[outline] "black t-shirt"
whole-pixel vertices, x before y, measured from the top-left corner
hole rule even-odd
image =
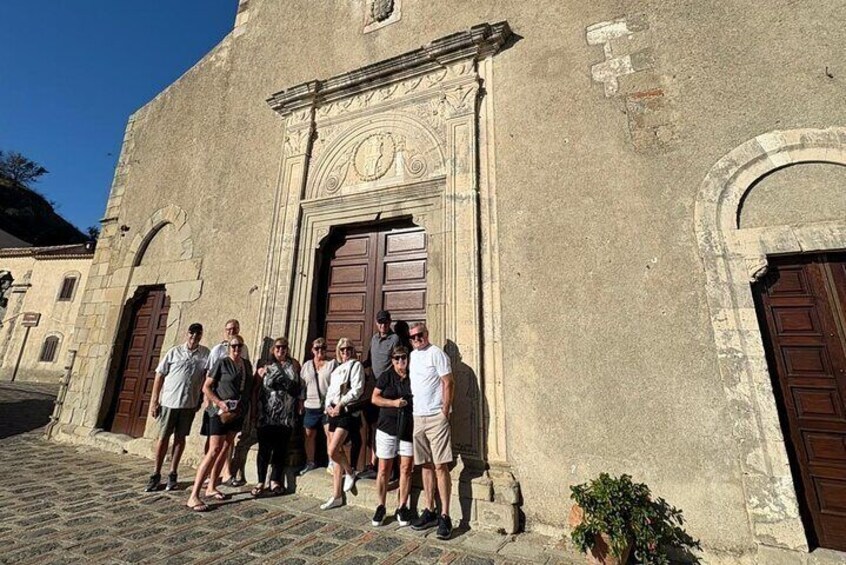
[[[377,429],[392,436],[397,436],[399,415],[400,411],[404,412],[403,416],[404,424],[401,440],[412,441],[412,426],[413,422],[412,409],[412,396],[410,380],[407,376],[402,379],[392,366],[380,375],[376,382],[375,388],[379,389],[383,398],[390,400],[405,398],[408,403],[404,408],[386,407],[381,407],[377,424]]]

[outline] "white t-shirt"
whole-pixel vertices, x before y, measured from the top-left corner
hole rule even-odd
[[[413,415],[418,416],[430,416],[439,413],[443,407],[443,388],[441,377],[451,373],[450,360],[443,350],[431,343],[425,348],[418,350],[413,350],[410,355],[409,368],[409,374],[413,397]]]

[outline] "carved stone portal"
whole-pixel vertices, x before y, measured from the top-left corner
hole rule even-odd
[[[495,247],[486,243],[496,239],[492,190],[485,167],[492,167],[492,153],[479,156],[480,142],[491,122],[480,87],[490,69],[490,60],[511,34],[506,23],[481,26],[434,42],[418,50],[327,80],[306,83],[275,94],[268,102],[286,121],[283,169],[263,291],[259,322],[263,335],[288,335],[294,348],[304,350],[310,334],[316,263],[315,251],[334,227],[404,217],[425,228],[429,242],[426,318],[434,341],[448,351],[465,406],[455,408],[454,447],[468,459],[506,462],[498,332],[491,322],[499,317]],[[390,9],[389,1],[380,10]]]

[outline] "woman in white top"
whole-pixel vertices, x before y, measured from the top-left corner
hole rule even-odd
[[[330,436],[328,422],[325,412],[325,405],[324,401],[327,393],[331,374],[338,364],[335,360],[326,358],[326,341],[322,336],[313,341],[312,346],[313,358],[305,363],[301,371],[301,377],[303,381],[305,390],[304,411],[305,448],[307,461],[306,465],[299,474],[304,475],[315,468],[315,448],[317,432],[321,425],[325,428],[327,440]],[[329,441],[327,441],[327,456],[328,452]]]
[[[333,495],[320,508],[324,510],[338,507],[344,504],[341,481],[343,472],[343,492],[351,491],[355,483],[355,474],[344,450],[344,446],[351,431],[360,424],[357,412],[350,413],[349,405],[360,398],[364,387],[364,370],[362,365],[357,359],[352,341],[346,338],[341,338],[336,347],[336,359],[341,363],[331,374],[325,401],[325,410],[331,435],[328,448],[331,460],[335,463],[333,475]]]

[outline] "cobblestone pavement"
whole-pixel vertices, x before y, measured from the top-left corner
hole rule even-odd
[[[294,495],[254,501],[244,492],[235,492],[232,498],[204,514],[192,513],[185,508],[185,483],[177,492],[144,494],[141,490],[149,474],[149,461],[128,455],[117,455],[45,441],[38,428],[46,423],[52,410],[51,399],[43,390],[0,384],[0,449],[4,463],[0,468],[0,506],[4,513],[0,525],[0,563],[173,563],[209,563],[222,564],[267,563],[303,564],[450,563],[465,565],[512,563],[574,563],[546,538],[530,535],[508,536],[472,531],[458,531],[451,541],[439,542],[430,530],[426,535],[390,524],[378,529],[370,527],[368,513],[348,507],[321,513],[316,499]]]

